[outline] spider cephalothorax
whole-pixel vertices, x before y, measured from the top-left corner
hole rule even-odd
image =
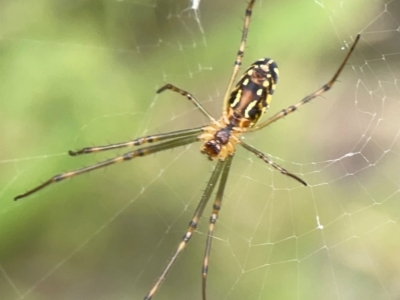
[[[239,141],[239,136],[243,131],[238,127],[234,127],[230,124],[229,124],[225,118],[221,118],[221,119],[208,126],[203,129],[203,133],[199,137],[199,139],[205,141],[201,149],[201,152],[207,155],[210,160],[217,158],[222,161],[225,160],[228,155],[233,155],[235,151],[235,146]]]

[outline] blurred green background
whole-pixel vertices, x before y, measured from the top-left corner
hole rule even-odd
[[[157,88],[169,82],[193,93],[214,116],[219,117],[222,99],[239,43],[246,1],[201,1],[199,11],[187,10],[190,1],[91,1],[3,1],[0,5],[0,133],[2,144],[0,152],[0,299],[142,299],[156,279],[183,235],[214,164],[199,154],[199,143],[90,173],[49,187],[28,198],[13,203],[14,197],[55,175],[122,154],[123,150],[71,158],[66,151],[89,146],[125,141],[139,136],[204,125],[208,121],[184,98],[171,92],[155,95]],[[260,57],[272,57],[277,61],[281,74],[270,112],[275,112],[299,100],[325,83],[338,67],[357,32],[364,34],[357,50],[332,91],[267,129],[245,136],[249,143],[271,155],[277,163],[305,179],[311,186],[306,188],[280,174],[240,148],[236,154],[213,244],[208,282],[208,299],[395,299],[399,296],[400,245],[398,219],[399,170],[398,111],[399,38],[393,33],[400,23],[399,8],[394,1],[321,1],[299,0],[269,1],[256,2],[244,60],[244,68]],[[202,225],[154,299],[200,299],[200,273],[210,208],[206,209]]]

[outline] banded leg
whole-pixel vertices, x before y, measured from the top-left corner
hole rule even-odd
[[[239,48],[230,80],[229,81],[224,97],[222,110],[223,116],[227,116],[228,112],[229,104],[229,97],[232,90],[233,85],[241,65],[247,39],[252,10],[255,0],[250,0],[250,1],[246,10],[245,15],[244,23],[242,31],[242,36]]]
[[[210,179],[200,201],[190,222],[188,228],[186,232],[173,255],[167,265],[162,272],[156,283],[154,284],[149,293],[145,296],[144,300],[150,300],[158,290],[161,284],[165,278],[170,269],[191,238],[193,233],[194,232],[201,217],[205,207],[208,201],[221,174],[221,172],[225,165],[227,161],[218,161],[213,171]]]
[[[28,196],[48,186],[53,183],[59,182],[65,179],[69,178],[85,173],[108,166],[116,163],[123,162],[130,160],[136,157],[149,155],[150,154],[169,149],[185,145],[190,144],[198,140],[197,135],[191,135],[193,136],[179,138],[171,141],[167,141],[163,143],[155,145],[144,147],[127,153],[117,157],[89,166],[76,170],[60,174],[53,177],[48,180],[42,184],[30,190],[23,194],[19,195],[14,198],[15,201]]]
[[[188,129],[162,134],[146,136],[147,137],[140,137],[134,140],[127,142],[118,143],[100,146],[86,147],[76,151],[68,151],[69,156],[75,156],[83,154],[87,154],[97,152],[117,149],[119,148],[137,146],[147,143],[159,142],[165,140],[173,139],[192,135],[201,133],[203,127],[198,127],[196,128]]]
[[[225,165],[223,169],[216,197],[213,205],[213,209],[212,214],[209,221],[209,228],[207,238],[204,258],[202,272],[202,296],[203,300],[206,300],[206,285],[208,270],[209,260],[212,242],[213,235],[215,226],[221,206],[222,200],[224,193],[224,191],[228,177],[233,156],[227,156]]]
[[[297,176],[289,172],[275,163],[267,156],[263,153],[244,142],[240,140],[240,145],[241,145],[246,149],[251,152],[255,154],[255,155],[263,160],[277,170],[282,174],[286,175],[296,180],[305,186],[307,186],[307,183],[303,180]]]
[[[213,122],[215,122],[215,120],[208,112],[197,100],[193,95],[188,92],[177,87],[171,84],[167,84],[156,91],[158,92],[156,93],[160,93],[168,89],[178,93],[188,98],[199,110]]]
[[[336,72],[330,81],[324,85],[318,90],[302,99],[301,101],[277,113],[265,121],[253,127],[248,131],[256,131],[265,127],[287,115],[293,112],[303,105],[309,102],[316,97],[321,95],[331,89],[333,85],[342,71],[347,62],[355,48],[360,38],[360,34],[358,34],[350,49],[347,54],[345,58]]]

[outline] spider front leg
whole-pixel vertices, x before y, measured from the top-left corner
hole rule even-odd
[[[281,173],[281,174],[286,175],[296,180],[305,186],[307,186],[307,183],[303,180],[297,176],[289,172],[275,163],[267,156],[265,154],[242,141],[240,141],[240,145],[244,147],[247,150],[255,154],[255,155],[263,160]]]
[[[202,296],[203,300],[206,300],[206,284],[208,272],[209,259],[210,255],[213,236],[214,231],[216,222],[220,211],[225,188],[233,158],[233,156],[227,156],[226,161],[221,177],[216,197],[213,206],[212,214],[209,221],[209,228],[207,238],[204,258],[203,262],[202,275]]]
[[[158,279],[149,292],[144,298],[144,300],[150,300],[158,290],[161,284],[166,277],[173,264],[174,264],[180,254],[186,246],[190,240],[200,220],[203,213],[205,207],[208,202],[217,182],[219,180],[222,170],[225,170],[227,161],[218,161],[213,171],[210,179],[208,183],[200,201],[189,224],[188,228],[177,248],[170,260],[162,272]]]

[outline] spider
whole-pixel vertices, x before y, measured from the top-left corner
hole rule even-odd
[[[219,183],[210,218],[202,269],[202,299],[206,300],[206,286],[209,260],[215,225],[218,217],[236,145],[241,146],[251,152],[281,173],[290,177],[307,187],[305,181],[275,163],[266,155],[243,141],[240,136],[245,133],[259,130],[293,112],[316,97],[329,90],[333,85],[347,62],[360,38],[360,33],[356,38],[346,56],[331,80],[320,88],[297,103],[282,110],[258,125],[257,122],[261,116],[268,108],[278,80],[278,70],[277,65],[272,59],[264,58],[257,60],[247,69],[234,87],[233,85],[240,67],[244,53],[252,10],[255,0],[251,0],[246,10],[241,40],[231,77],[223,99],[222,116],[219,120],[214,119],[192,94],[173,85],[167,84],[157,90],[157,94],[169,89],[184,96],[194,104],[200,112],[210,120],[209,125],[160,134],[142,137],[126,142],[101,146],[83,148],[77,151],[68,151],[69,155],[74,156],[125,147],[138,146],[147,143],[156,143],[86,167],[54,176],[40,185],[14,198],[16,200],[26,197],[56,182],[111,165],[116,163],[128,161],[134,158],[151,154],[173,148],[190,144],[199,141],[204,142],[201,150],[210,160],[217,159],[216,165],[185,233],[177,248],[155,283],[143,299],[150,300],[158,290],[170,269],[191,238],[198,224],[215,187]]]

